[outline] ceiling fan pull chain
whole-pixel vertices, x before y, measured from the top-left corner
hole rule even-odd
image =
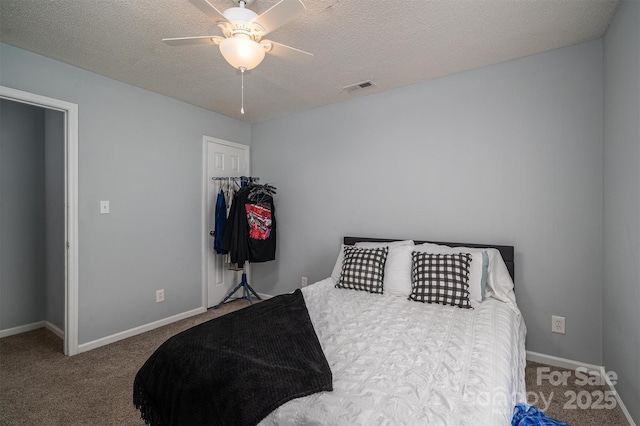
[[[239,68],[241,72],[241,109],[240,113],[244,115],[244,106],[243,108],[244,102],[244,73],[246,69],[245,67],[241,66]]]

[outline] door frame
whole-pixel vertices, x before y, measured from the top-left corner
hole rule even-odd
[[[64,354],[70,356],[78,353],[78,214],[78,105],[72,103],[11,88],[0,85],[0,98],[54,110],[61,111],[64,115],[64,131],[65,207],[65,234],[66,240],[65,261],[65,310],[64,341],[63,348]]]
[[[208,213],[207,209],[208,203],[208,182],[210,178],[208,174],[208,144],[212,143],[224,145],[243,150],[245,153],[246,170],[248,175],[250,175],[250,146],[229,141],[205,135],[203,135],[202,154],[202,186],[201,191],[202,195],[201,204],[202,208],[201,219],[202,241],[202,255],[201,259],[202,273],[202,306],[205,312],[208,308],[208,255],[209,233],[207,217]],[[250,267],[248,264],[246,270],[247,275],[250,279]]]

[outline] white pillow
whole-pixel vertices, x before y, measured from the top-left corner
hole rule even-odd
[[[413,240],[402,240],[404,241],[382,242],[359,242],[354,245],[357,247],[367,248],[390,247],[385,266],[385,272],[383,284],[384,293],[389,294],[406,297],[411,293],[411,254],[414,244]],[[342,243],[338,257],[333,269],[331,276],[336,282],[339,280],[344,258],[344,245]]]
[[[411,274],[412,264],[412,252],[415,250],[413,245],[400,246],[390,247],[385,267],[384,288],[384,294],[389,294],[394,296],[407,297],[411,294],[412,288]]]
[[[422,243],[424,244],[415,245],[413,251],[437,254],[446,254],[467,253],[471,254],[472,258],[469,270],[469,290],[471,303],[476,306],[483,301],[482,283],[483,267],[483,257],[482,253],[485,249],[462,247],[452,247],[429,243]]]
[[[390,248],[394,247],[409,246],[414,246],[414,240],[400,240],[402,241],[382,242],[358,242],[354,245],[357,247],[370,248],[375,248],[387,246]]]
[[[344,249],[345,245],[341,243],[339,254],[333,269],[331,276],[336,282],[336,284],[339,280],[341,272],[343,260],[344,260]]]
[[[499,251],[493,248],[487,248],[486,250],[489,256],[489,268],[485,296],[488,297],[492,297],[508,304],[517,309],[516,300],[514,290],[514,284],[504,261]]]

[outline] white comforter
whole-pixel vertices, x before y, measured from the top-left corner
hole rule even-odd
[[[500,301],[489,299],[473,310],[409,301],[403,298],[334,288],[335,281],[329,278],[302,290],[310,316],[333,374],[333,392],[323,392],[290,401],[271,413],[261,425],[510,425],[514,404],[525,401],[524,367],[525,363],[524,339],[526,331],[520,312]]]

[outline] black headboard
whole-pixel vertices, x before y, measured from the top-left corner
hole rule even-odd
[[[420,240],[414,240],[415,244],[429,243],[449,246],[452,247],[457,247],[461,246],[475,248],[495,248],[500,252],[513,281],[515,282],[514,263],[514,246],[496,245],[472,243],[461,243],[443,242]],[[370,237],[350,237],[346,236],[344,239],[344,245],[353,245],[357,242],[388,242],[399,241],[396,239],[372,238]]]

